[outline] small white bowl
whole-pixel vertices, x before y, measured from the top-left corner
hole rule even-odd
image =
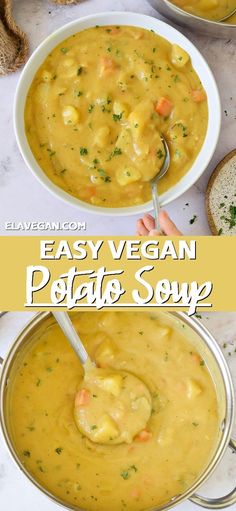
[[[52,49],[61,42],[75,33],[96,25],[130,25],[152,30],[172,43],[178,44],[190,55],[193,67],[199,76],[206,91],[208,99],[209,121],[205,140],[200,152],[190,169],[178,183],[161,195],[160,200],[162,206],[176,199],[193,185],[205,170],[210,161],[215,150],[219,135],[221,123],[221,108],[219,95],[216,83],[208,64],[193,44],[177,30],[160,20],[145,15],[128,12],[105,12],[84,17],[76,20],[62,27],[46,38],[34,52],[24,68],[16,91],[14,109],[14,125],[17,142],[23,157],[27,165],[41,183],[56,196],[73,205],[90,212],[106,215],[123,216],[138,214],[142,215],[152,209],[152,201],[140,205],[118,208],[106,208],[88,204],[70,195],[52,183],[36,161],[28,143],[25,131],[24,116],[26,97],[35,74]]]

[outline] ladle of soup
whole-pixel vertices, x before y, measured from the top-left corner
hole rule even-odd
[[[127,371],[120,371],[112,369],[106,369],[98,367],[91,360],[67,313],[65,312],[55,312],[54,316],[83,365],[84,369],[84,378],[81,380],[79,390],[75,397],[74,410],[74,415],[76,424],[81,433],[92,441],[101,444],[110,444],[131,443],[135,437],[150,434],[146,428],[147,423],[150,418],[152,409],[152,400],[151,395],[146,385],[136,376]]]

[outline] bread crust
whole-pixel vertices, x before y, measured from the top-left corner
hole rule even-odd
[[[236,149],[234,149],[223,158],[218,164],[212,173],[208,182],[205,197],[205,205],[208,222],[211,231],[213,235],[218,235],[218,230],[215,224],[211,210],[210,206],[209,201],[210,194],[214,185],[215,180],[221,171],[224,166],[234,157],[236,156]]]

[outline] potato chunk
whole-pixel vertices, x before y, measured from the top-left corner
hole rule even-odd
[[[107,414],[102,417],[97,425],[96,429],[94,431],[93,437],[94,441],[98,442],[99,443],[104,443],[109,442],[109,440],[117,438],[119,434],[119,430],[114,420]]]
[[[120,394],[122,386],[122,378],[120,374],[115,374],[99,379],[99,383],[98,381],[99,386],[103,388],[103,389],[111,394],[116,397]]]
[[[174,433],[173,428],[169,427],[164,427],[160,432],[157,440],[160,446],[165,447],[170,445],[173,441]]]
[[[77,109],[73,106],[71,105],[69,105],[65,107],[62,112],[63,120],[65,125],[76,125],[79,120],[79,113]]]
[[[46,83],[51,81],[52,79],[52,73],[46,70],[44,70],[42,74],[42,80]]]
[[[181,68],[185,66],[189,60],[190,58],[187,52],[177,45],[175,43],[172,47],[171,60],[172,64],[176,67]]]
[[[201,395],[202,390],[201,386],[195,381],[191,379],[190,379],[186,381],[187,389],[187,396],[189,399],[193,399],[199,395],[200,393]]]
[[[133,135],[136,138],[141,135],[145,127],[148,123],[150,120],[151,116],[153,112],[153,103],[150,101],[143,101],[139,103],[138,103],[134,110],[131,112],[128,118],[130,127]]]
[[[106,146],[107,145],[109,140],[110,128],[107,126],[102,126],[97,132],[97,133],[95,137],[95,144],[102,148]]]
[[[125,186],[129,184],[140,180],[142,176],[141,172],[138,169],[134,168],[121,168],[123,169],[118,169],[118,171],[116,173],[116,179],[120,186]]]
[[[109,339],[104,339],[99,345],[96,350],[95,355],[96,362],[98,363],[100,367],[103,367],[108,363],[114,359],[115,352],[115,348],[111,340]]]
[[[129,107],[124,103],[119,101],[115,101],[113,107],[113,111],[115,115],[123,116],[121,117],[125,119],[128,117],[129,113]]]

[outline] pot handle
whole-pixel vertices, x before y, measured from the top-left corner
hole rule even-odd
[[[236,503],[236,486],[230,493],[223,497],[215,498],[216,499],[206,498],[201,496],[197,494],[193,495],[189,500],[193,502],[193,503],[205,508],[210,509],[223,509]],[[236,440],[232,439],[231,439],[229,445],[236,454]]]

